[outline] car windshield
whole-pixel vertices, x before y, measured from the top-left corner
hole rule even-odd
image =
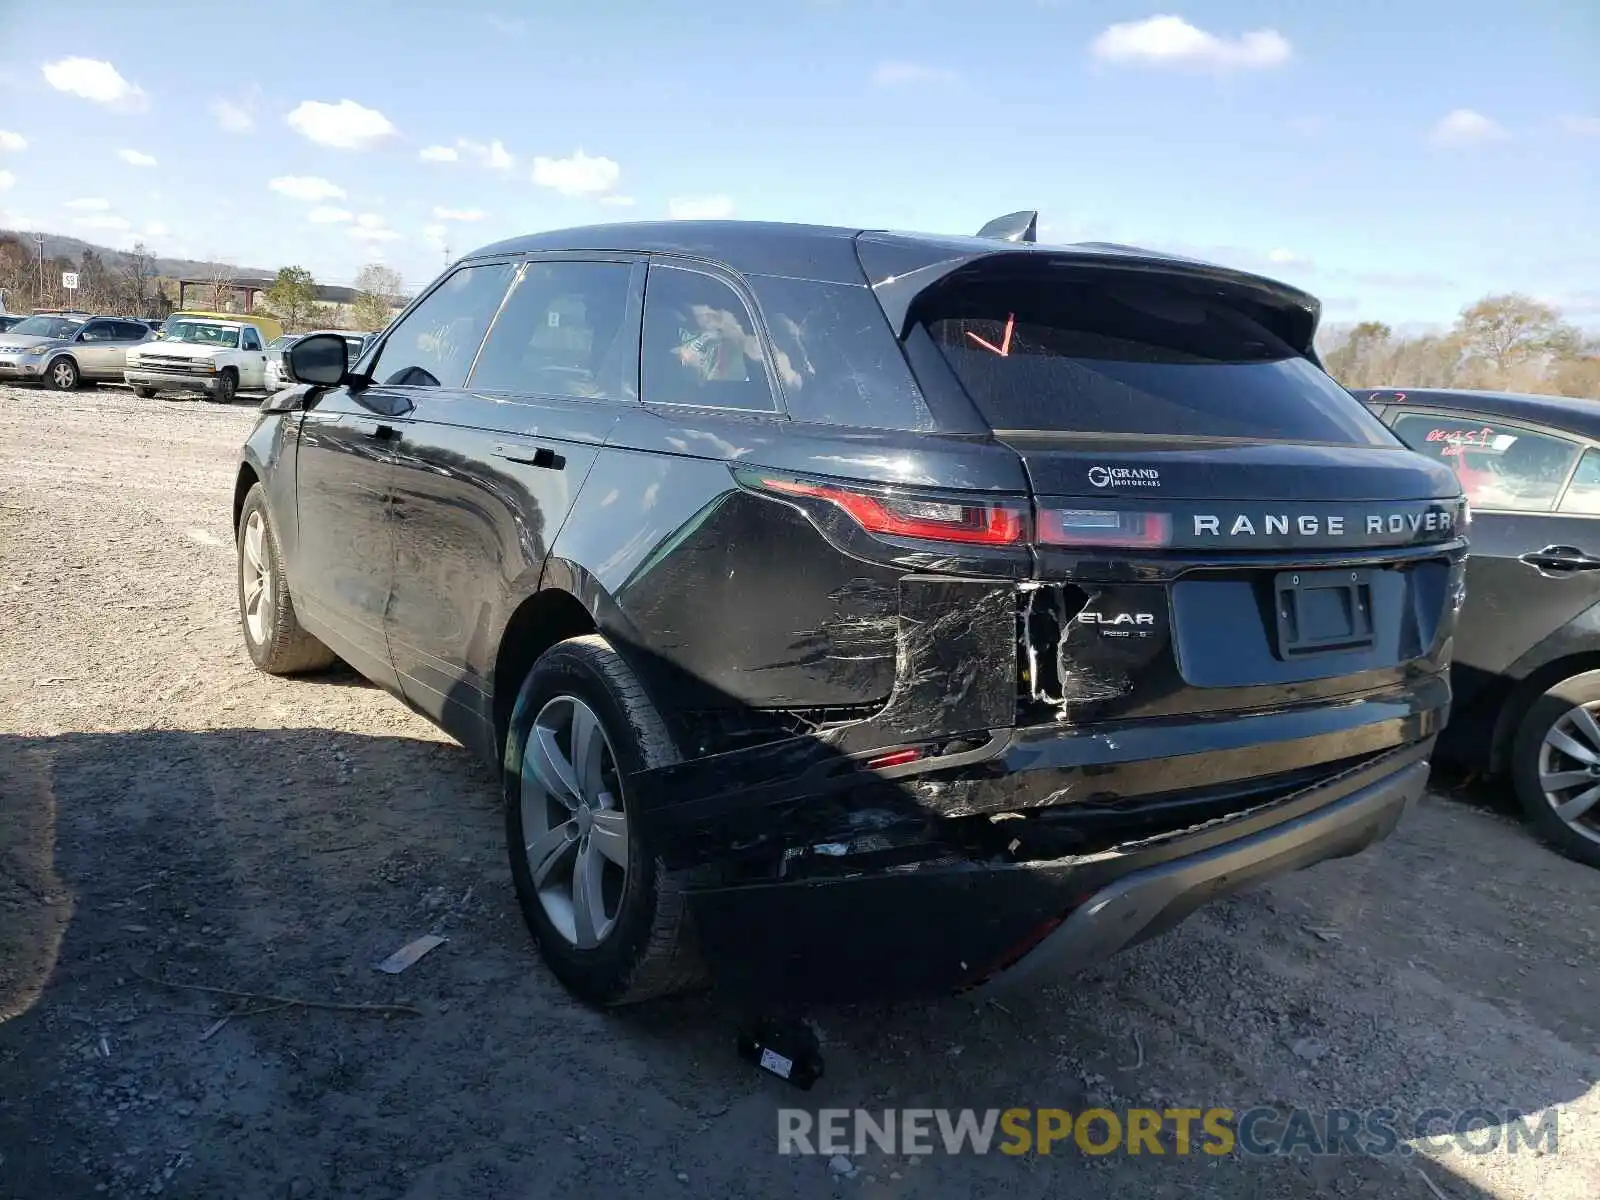
[[[208,322],[190,321],[171,322],[164,330],[164,340],[189,343],[237,348],[239,344],[240,332],[237,328]]]
[[[281,351],[285,350],[296,341],[298,340],[300,335],[288,335],[286,334],[272,340],[266,347],[269,351]]]
[[[7,332],[18,335],[65,339],[72,336],[82,327],[84,321],[61,317],[40,315],[30,317],[13,326]]]

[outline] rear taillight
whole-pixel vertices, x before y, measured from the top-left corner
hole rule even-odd
[[[881,535],[953,543],[1007,546],[1027,543],[1030,507],[1022,500],[953,500],[896,493],[865,492],[829,484],[760,475],[746,481],[766,491],[781,495],[825,501],[844,511],[868,532]]]
[[[1038,542],[1043,545],[1070,547],[1143,548],[1162,548],[1171,544],[1172,520],[1169,513],[1051,508],[1041,508],[1038,513]]]

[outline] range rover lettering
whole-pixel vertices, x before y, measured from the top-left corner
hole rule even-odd
[[[260,669],[290,675],[344,660],[499,769],[514,889],[543,958],[574,994],[601,1005],[639,1001],[709,979],[742,996],[816,1002],[1009,987],[1039,970],[1070,971],[1174,926],[1204,901],[1268,877],[1359,851],[1386,836],[1421,789],[1449,702],[1448,665],[1466,550],[1462,492],[1449,468],[1411,452],[1319,367],[1312,346],[1320,309],[1312,297],[1273,280],[1123,246],[1036,244],[1027,214],[1002,239],[736,222],[637,223],[540,234],[487,246],[448,269],[352,366],[342,337],[305,336],[284,354],[291,386],[271,397],[244,448],[234,500],[243,638]]]

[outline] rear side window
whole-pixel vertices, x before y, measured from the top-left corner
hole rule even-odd
[[[867,287],[760,275],[746,277],[764,316],[774,349],[774,363],[790,417],[798,421],[876,428],[931,430],[933,420],[877,301]]]
[[[1585,451],[1559,505],[1559,512],[1579,515],[1600,515],[1600,451],[1592,449]]]
[[[461,388],[486,331],[509,286],[514,268],[506,263],[459,268],[395,326],[370,370],[376,381],[389,385]]]
[[[1485,416],[1466,414],[1443,415],[1411,412],[1398,415],[1393,430],[1410,448],[1450,465],[1460,480],[1464,494],[1475,509],[1548,512],[1552,509],[1581,450],[1578,443]]]
[[[627,322],[633,268],[626,263],[558,261],[529,264],[492,328],[471,376],[472,388],[524,391],[541,395],[615,399],[628,399],[638,353],[638,321]]]
[[[642,397],[647,404],[679,405],[763,413],[777,411],[755,322],[742,298],[728,283],[708,273],[656,263],[648,271],[644,309],[641,360]]]
[[[922,299],[915,312],[986,420],[994,429],[1188,437],[1231,437],[1342,444],[1394,445],[1386,428],[1349,393],[1248,314],[1244,305],[1172,282],[1075,280],[1008,277],[972,280]]]

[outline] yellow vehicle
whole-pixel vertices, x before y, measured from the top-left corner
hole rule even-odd
[[[260,332],[264,342],[270,342],[283,335],[284,330],[281,323],[275,318],[262,314],[219,313],[195,310],[184,310],[171,313],[161,327],[166,328],[167,323],[180,319],[189,318],[207,319],[254,324]]]

